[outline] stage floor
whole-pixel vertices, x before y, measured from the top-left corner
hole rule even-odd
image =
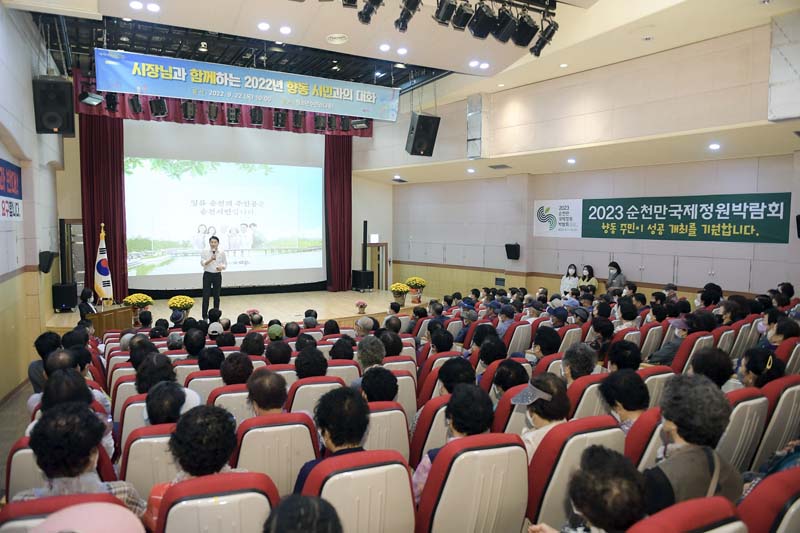
[[[389,303],[394,300],[391,291],[377,291],[361,293],[354,291],[333,292],[321,291],[307,292],[222,296],[220,307],[224,316],[235,321],[237,315],[251,309],[257,309],[265,317],[265,323],[271,319],[276,318],[282,321],[301,321],[306,309],[316,309],[321,320],[332,318],[337,320],[342,325],[351,325],[359,316],[354,302],[361,300],[367,302],[366,314],[381,320],[387,314]],[[46,326],[56,331],[71,329],[79,319],[77,310],[72,313],[55,313]],[[156,300],[151,309],[154,319],[169,317],[170,311],[167,306],[167,300]],[[194,298],[195,305],[190,312],[190,316],[201,319],[202,297]],[[406,299],[405,312],[410,312],[413,307],[410,295]],[[427,298],[423,298],[423,302],[427,302]]]

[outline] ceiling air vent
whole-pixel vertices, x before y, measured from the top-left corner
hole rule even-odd
[[[497,164],[493,165],[489,165],[489,169],[490,168],[494,170],[503,170],[510,169],[512,168],[508,165],[504,164]]]

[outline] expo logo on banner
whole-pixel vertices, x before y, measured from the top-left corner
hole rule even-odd
[[[582,231],[582,199],[567,199],[565,200],[543,200],[534,202],[534,236],[543,237],[580,238]]]
[[[0,219],[5,220],[14,220],[18,221],[22,220],[22,195],[21,168],[7,161],[0,159]]]

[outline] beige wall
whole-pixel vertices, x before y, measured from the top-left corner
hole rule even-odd
[[[80,154],[78,126],[78,117],[76,114],[75,119],[76,134],[74,138],[64,138],[64,170],[57,172],[57,203],[58,217],[62,219],[82,219],[80,160]]]
[[[368,234],[379,234],[380,242],[387,242],[389,258],[392,258],[393,234],[393,222],[392,185],[379,183],[361,178],[353,177],[352,182],[352,269],[361,269],[361,247],[363,232],[363,221],[368,220]],[[377,287],[377,272],[376,272],[375,283]],[[389,276],[391,281],[391,271]]]

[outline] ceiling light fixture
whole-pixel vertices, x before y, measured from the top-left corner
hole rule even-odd
[[[469,62],[469,66],[472,68],[477,68],[480,64],[481,63],[477,60],[473,60]]]
[[[262,31],[266,31],[270,29],[270,25],[266,22],[260,22],[257,26],[258,29]]]
[[[406,65],[403,63],[395,63],[394,66],[395,68],[404,69],[406,68]]]
[[[83,103],[94,107],[102,103],[104,99],[102,95],[86,91],[84,91],[79,94],[79,100]]]
[[[359,21],[363,24],[370,24],[372,17],[377,11],[380,6],[383,2],[383,0],[366,0],[364,5],[362,9],[358,12],[357,16]]]
[[[405,47],[400,47],[402,48],[398,48],[397,51],[398,55],[406,55],[408,51]]]
[[[496,86],[500,88],[506,87],[505,86],[505,84],[501,83],[500,83]]]
[[[132,22],[132,19],[127,17],[123,17],[122,20],[125,22]]]
[[[434,20],[443,25],[448,25],[456,9],[457,4],[455,0],[439,0],[438,3],[437,8],[433,16]]]
[[[129,5],[132,9],[137,10],[141,10],[144,6],[142,2],[137,0],[136,0],[129,2]]]
[[[494,37],[499,41],[505,43],[508,41],[515,32],[517,27],[517,19],[508,6],[502,6],[498,11],[496,19],[497,20],[495,28],[491,32]]]
[[[572,165],[576,164],[576,159],[574,158],[568,158],[567,161],[568,164]]]
[[[379,50],[383,52],[388,52],[391,48],[392,47],[388,44],[384,43],[379,46]]]
[[[408,24],[416,12],[420,9],[421,0],[403,0],[402,3],[400,16],[395,20],[394,25],[397,30],[401,32],[406,32],[408,28]]]
[[[476,8],[473,16],[468,25],[471,34],[476,38],[485,39],[489,34],[497,25],[498,20],[492,7],[481,1]]]
[[[563,69],[563,68],[567,68],[569,65],[566,63],[562,63],[558,66]]]
[[[722,146],[718,143],[712,143],[708,145],[708,149],[714,151],[716,151],[720,149],[721,147]]]
[[[473,168],[467,168],[467,173],[473,174],[477,171]]]
[[[347,43],[349,40],[349,35],[342,33],[334,33],[330,34],[326,37],[326,41],[330,44],[335,45],[341,45]]]
[[[545,46],[550,43],[552,39],[559,27],[558,23],[553,20],[549,20],[548,26],[542,30],[536,43],[530,49],[530,51],[534,56],[539,57]]]
[[[208,47],[207,42],[203,41],[199,43],[197,50],[199,52],[204,52],[202,53],[208,52]]]
[[[400,176],[398,175],[394,175],[394,176],[392,179],[393,182],[398,183],[406,183],[407,181]]]
[[[647,42],[655,40],[653,39],[655,38],[651,35],[646,35],[642,36],[641,40]]]
[[[459,4],[452,17],[451,23],[453,28],[460,31],[463,31],[473,16],[474,10],[467,0],[464,0]]]
[[[357,8],[357,4],[358,0],[342,0],[343,7],[350,8]]]
[[[481,70],[485,70],[489,68],[489,64],[490,63],[484,62],[480,64],[479,67]]]
[[[155,13],[159,12],[161,8],[158,4],[154,3],[148,3],[147,6],[147,10],[151,12]]]
[[[275,44],[278,45],[282,45],[285,43],[281,41],[275,41]]]
[[[517,22],[516,30],[512,36],[512,42],[516,45],[522,47],[528,47],[530,43],[539,31],[539,27],[536,23],[531,15],[524,10]]]
[[[287,26],[281,26],[279,30],[281,34],[286,35],[292,34],[291,33],[292,31],[291,27]]]
[[[350,125],[352,129],[357,130],[368,129],[370,125],[370,119],[366,118],[359,119],[355,119],[351,120]]]

